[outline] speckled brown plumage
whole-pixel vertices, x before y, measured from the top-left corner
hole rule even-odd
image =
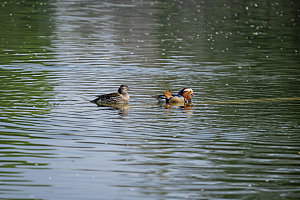
[[[128,93],[125,91],[129,89],[127,85],[121,85],[119,88],[117,93],[112,93],[108,94],[100,95],[95,99],[90,102],[97,103],[128,103],[130,98]]]

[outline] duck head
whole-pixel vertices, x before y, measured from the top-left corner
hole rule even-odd
[[[184,88],[178,92],[178,95],[182,95],[184,92],[188,92],[193,96],[194,96],[193,91],[191,88]]]
[[[118,93],[123,94],[127,91],[125,90],[129,90],[129,89],[127,85],[121,85],[118,90]]]
[[[194,96],[193,90],[190,88],[186,88],[182,91],[185,92],[189,92],[190,94],[190,95]]]
[[[191,95],[194,96],[193,90],[190,88],[185,88],[184,90],[183,88],[182,96],[189,102],[191,102],[192,98],[191,99]]]

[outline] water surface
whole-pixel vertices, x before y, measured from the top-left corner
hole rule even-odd
[[[299,154],[300,150],[299,123],[299,20],[300,16],[299,3],[295,1],[250,1],[246,2],[208,1],[58,1],[16,1],[0,2],[1,33],[0,48],[1,54],[0,61],[1,161],[0,175],[1,179],[0,198],[5,199],[300,199]],[[192,87],[195,94],[191,106],[166,108],[165,104],[158,104],[152,95],[162,94],[167,88],[175,92],[184,87]],[[131,100],[129,105],[114,107],[100,107],[89,102],[98,94],[115,92],[121,84],[129,84]]]

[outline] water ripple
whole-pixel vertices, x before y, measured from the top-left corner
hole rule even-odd
[[[25,2],[6,1],[0,4],[2,27],[0,74],[1,92],[0,105],[0,150],[1,197],[8,199],[146,199],[297,199],[300,193],[299,186],[299,100],[298,49],[294,39],[298,37],[294,26],[297,13],[293,2],[284,3],[243,3],[192,1],[185,5],[180,2],[144,1],[101,2],[97,1]],[[131,99],[128,105],[108,106],[98,106],[90,102],[96,95],[116,92],[120,84],[128,84]],[[179,106],[159,103],[151,96],[162,94],[168,89],[175,93],[184,87],[191,87],[195,94],[191,105]],[[282,36],[282,28],[286,29]]]

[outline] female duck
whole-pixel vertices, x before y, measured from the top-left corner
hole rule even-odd
[[[124,103],[128,103],[130,98],[129,95],[126,91],[126,90],[130,90],[129,89],[127,85],[121,85],[119,88],[117,93],[113,93],[101,95],[98,95],[97,98],[91,101],[93,103],[104,103],[109,104]]]

